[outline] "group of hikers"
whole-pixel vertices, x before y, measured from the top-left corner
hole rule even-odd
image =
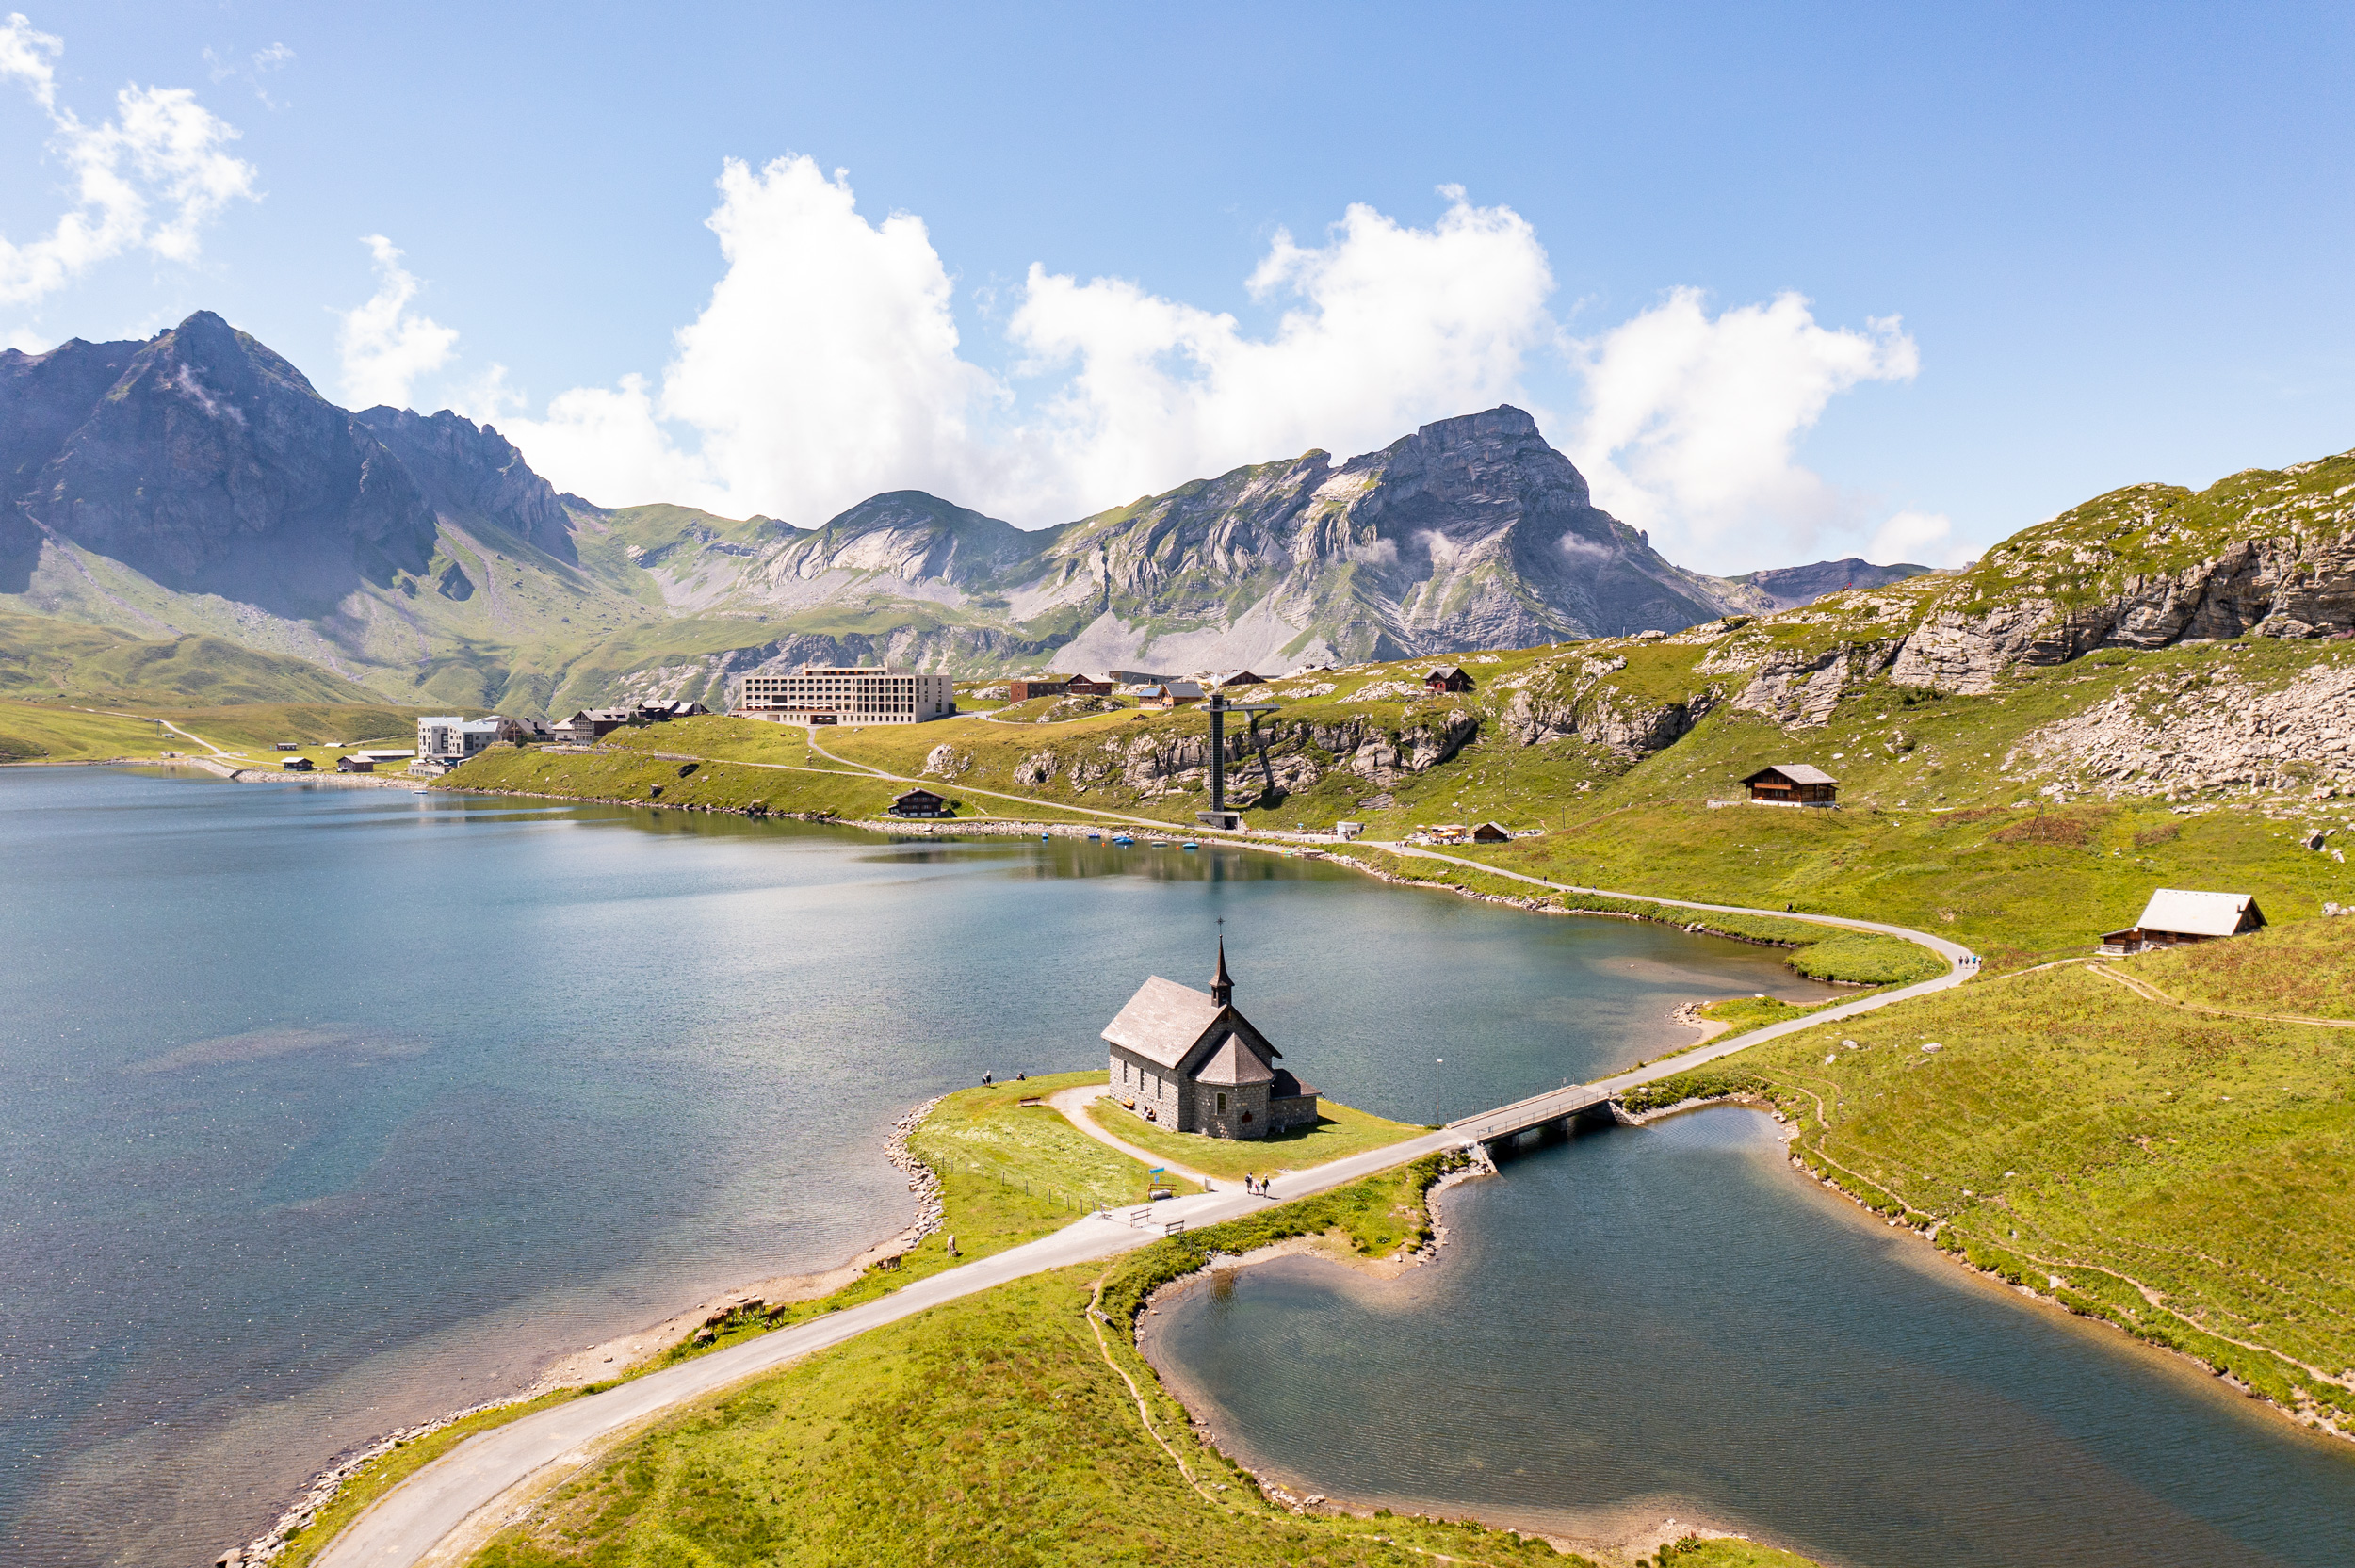
[[[1271,1196],[1269,1189],[1269,1178],[1246,1172],[1242,1178],[1247,1194],[1263,1197]]]

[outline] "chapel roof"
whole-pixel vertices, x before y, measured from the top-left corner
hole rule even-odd
[[[1201,993],[1157,976],[1147,978],[1100,1037],[1164,1068],[1175,1070],[1226,1009]]]
[[[1229,1034],[1195,1076],[1199,1082],[1216,1087],[1235,1087],[1273,1082],[1277,1074],[1247,1045],[1240,1035]]]

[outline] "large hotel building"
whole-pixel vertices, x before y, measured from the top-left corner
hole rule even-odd
[[[820,724],[915,723],[951,716],[956,712],[952,677],[901,669],[805,665],[797,672],[755,672],[742,677],[737,715],[740,717],[784,722]]]

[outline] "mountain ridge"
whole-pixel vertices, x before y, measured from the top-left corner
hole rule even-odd
[[[879,659],[976,674],[1040,664],[1189,669],[1252,662],[1275,669],[1681,628],[1760,604],[1758,589],[1684,570],[1656,554],[1646,535],[1594,507],[1584,477],[1510,405],[1428,424],[1378,450],[1338,461],[1324,451],[1237,468],[1050,528],[1029,531],[921,491],[885,491],[811,528],[663,504],[608,509],[557,491],[495,427],[448,412],[337,408],[288,362],[208,311],[148,339],[0,353],[0,602],[16,610],[111,627],[148,640],[200,635],[308,661],[394,700],[542,713],[569,702],[675,694],[719,703],[744,670],[801,659]]]

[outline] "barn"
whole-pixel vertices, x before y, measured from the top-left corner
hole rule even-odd
[[[2100,950],[2104,956],[2124,956],[2157,948],[2230,937],[2265,928],[2266,922],[2252,895],[2160,888],[2152,894],[2136,924],[2128,929],[2104,934]]]
[[[1838,782],[1830,775],[1810,765],[1788,764],[1766,767],[1744,779],[1751,802],[1810,806],[1835,806]]]

